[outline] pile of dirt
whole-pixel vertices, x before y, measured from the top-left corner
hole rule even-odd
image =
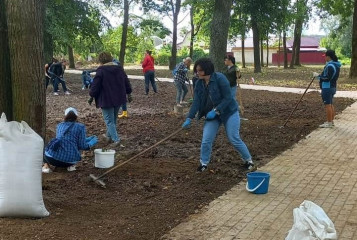
[[[94,158],[93,151],[83,152],[83,159],[76,172],[68,172],[58,168],[52,173],[43,176],[43,193],[45,204],[51,215],[43,219],[0,219],[1,228],[0,239],[154,239],[158,239],[188,216],[194,213],[245,178],[245,173],[239,156],[227,140],[223,126],[220,130],[215,143],[208,171],[201,174],[194,173],[198,165],[203,121],[193,123],[190,130],[183,130],[170,139],[136,159],[122,166],[105,177],[106,189],[101,188],[89,181],[89,174],[99,175],[106,170],[94,168]],[[317,92],[308,93],[293,116],[287,127],[280,129],[301,95],[263,91],[242,90],[245,112],[244,116],[248,121],[241,121],[241,136],[250,150],[254,160],[258,166],[262,166],[307,135],[325,120],[323,104]],[[133,90],[133,102],[128,105],[129,119],[119,119],[117,129],[123,141],[124,148],[116,147],[116,164],[126,160],[143,150],[151,146],[180,128],[186,117],[173,114],[173,108],[176,90],[172,83],[158,82],[159,94],[154,94],[151,90],[148,96],[144,96],[144,82],[139,80],[132,80]],[[51,94],[51,89],[47,89],[47,140],[54,136],[56,124],[62,121],[65,108],[71,106],[77,108],[80,114],[79,121],[87,125],[87,134],[99,136],[105,132],[105,127],[100,110],[88,105],[88,90],[81,90],[80,75],[67,75],[67,82],[72,94],[56,96]],[[352,104],[352,100],[338,98],[335,102],[337,113]],[[95,148],[107,147],[103,138]]]

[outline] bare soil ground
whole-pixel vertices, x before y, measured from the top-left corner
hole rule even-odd
[[[215,142],[209,170],[199,175],[194,171],[199,163],[199,155],[203,121],[195,122],[189,131],[182,131],[156,148],[117,169],[104,178],[107,188],[103,189],[88,180],[89,174],[99,175],[106,170],[95,168],[93,151],[83,152],[83,159],[74,173],[57,168],[53,173],[43,175],[43,194],[45,205],[52,215],[43,219],[0,219],[0,239],[158,239],[188,216],[198,211],[211,201],[245,178],[245,173],[240,158],[228,141],[222,127]],[[276,93],[264,91],[242,90],[245,110],[244,117],[250,120],[241,122],[241,136],[249,148],[255,162],[261,167],[283,151],[289,148],[307,135],[325,120],[323,104],[317,92],[308,93],[285,128],[280,128],[301,96],[289,93]],[[124,148],[116,147],[116,164],[124,161],[156,143],[181,127],[185,117],[173,114],[173,106],[175,95],[175,89],[172,83],[158,82],[159,94],[154,94],[151,90],[149,96],[145,96],[143,81],[132,80],[134,101],[129,105],[129,118],[119,120],[117,129],[123,140]],[[67,74],[66,78],[73,95],[52,96],[50,86],[47,92],[47,139],[53,137],[56,124],[63,120],[64,108],[71,106],[77,108],[80,114],[79,121],[86,124],[88,134],[100,135],[106,131],[100,110],[87,104],[88,90],[81,91],[80,75]],[[336,110],[340,112],[354,101],[347,99],[337,98],[335,102]],[[96,148],[108,147],[102,138]]]

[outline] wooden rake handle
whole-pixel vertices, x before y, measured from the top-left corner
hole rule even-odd
[[[134,159],[135,159],[143,154],[148,151],[157,146],[163,142],[167,140],[178,133],[182,130],[181,126],[180,128],[176,130],[176,131],[171,134],[153,145],[146,149],[140,152],[134,156],[127,160],[119,164],[105,172],[103,174],[96,178],[96,180],[101,178],[113,171],[125,164],[129,162]]]
[[[289,116],[285,122],[283,126],[284,128],[288,122],[295,111],[302,100],[307,91],[311,85],[315,78],[314,76],[311,81],[305,90],[305,91],[295,106],[295,107],[291,112]]]

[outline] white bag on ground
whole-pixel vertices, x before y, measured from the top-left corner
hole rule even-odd
[[[45,208],[42,195],[42,175],[43,147],[44,145],[43,140],[37,133],[32,130],[26,122],[7,122],[4,112],[0,119],[0,217],[42,217],[49,216],[49,212]]]
[[[294,222],[293,226],[285,240],[330,240],[337,239],[337,234],[333,223],[326,214],[323,209],[314,203],[310,201],[305,200],[300,206],[301,207],[293,209]]]

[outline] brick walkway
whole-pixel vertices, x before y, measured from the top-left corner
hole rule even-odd
[[[245,181],[239,184],[212,202],[200,213],[190,216],[187,220],[176,227],[169,233],[161,238],[166,239],[180,239],[184,240],[193,239],[197,240],[202,239],[236,239],[253,240],[285,239],[293,224],[293,209],[297,207],[305,200],[310,200],[321,206],[335,225],[339,240],[357,240],[357,103],[354,103],[335,119],[335,129],[317,129],[290,149],[284,152],[266,165],[257,170],[271,173],[269,192],[263,195],[251,194],[245,190]],[[347,96],[340,92],[340,96],[356,97],[356,92],[346,92]]]

